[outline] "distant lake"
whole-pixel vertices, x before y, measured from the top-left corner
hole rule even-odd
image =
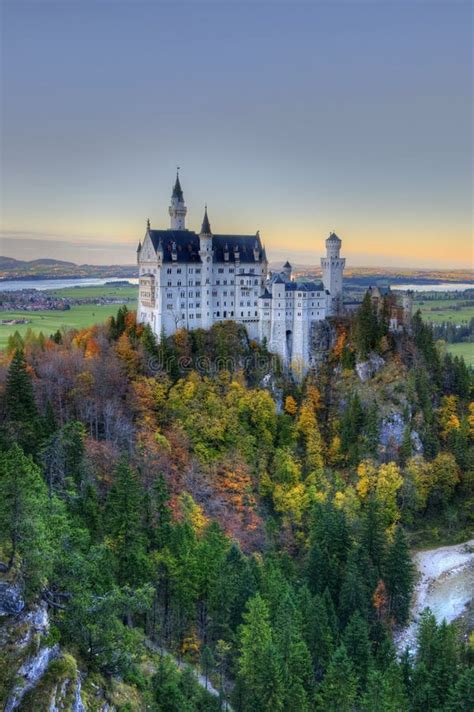
[[[80,278],[76,279],[68,278],[29,280],[12,280],[0,281],[0,292],[5,291],[15,291],[23,289],[36,289],[41,291],[65,288],[93,286],[103,286],[105,283],[126,281],[138,286],[138,278],[134,277],[124,277],[116,278],[110,277],[108,278]]]
[[[421,284],[392,284],[392,290],[409,290],[417,292],[448,292],[463,291],[469,289],[474,289],[474,283],[461,283],[445,282],[447,283]],[[390,279],[386,280],[390,285]]]

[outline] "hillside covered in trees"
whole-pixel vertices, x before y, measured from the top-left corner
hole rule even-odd
[[[265,348],[249,341],[244,329],[229,321],[208,331],[178,332],[173,338],[157,340],[125,307],[105,325],[81,331],[12,339],[0,365],[0,696],[6,710],[36,710],[191,712],[231,709],[237,712],[382,712],[470,712],[474,707],[474,641],[459,625],[438,624],[428,610],[420,621],[417,650],[396,654],[392,634],[407,622],[415,575],[408,547],[470,538],[474,508],[474,413],[472,376],[462,360],[444,354],[419,315],[414,315],[411,333],[389,334],[384,310],[378,316],[367,297],[355,318],[333,321],[331,348],[322,367],[296,383]]]

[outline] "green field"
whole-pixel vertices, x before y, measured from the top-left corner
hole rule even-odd
[[[434,323],[449,322],[455,323],[468,322],[474,317],[474,303],[468,306],[464,306],[457,310],[450,308],[456,304],[456,300],[433,300],[422,303],[414,302],[414,312],[419,308],[425,321]],[[437,309],[441,308],[441,310],[432,311],[434,306]]]
[[[28,324],[4,325],[0,323],[0,349],[5,348],[10,335],[17,331],[23,336],[29,328],[37,333],[42,332],[46,337],[61,328],[80,329],[98,323],[102,323],[109,317],[117,313],[120,305],[98,305],[89,304],[85,305],[72,306],[69,311],[50,311],[28,312],[23,311],[9,312],[0,312],[1,320],[12,319],[28,319]],[[136,304],[126,305],[131,309],[135,309]]]
[[[474,367],[474,343],[456,343],[452,344],[447,344],[447,351],[454,356],[463,357],[467,365]]]
[[[70,299],[88,299],[93,298],[98,299],[106,297],[108,298],[113,297],[121,299],[136,299],[138,292],[138,286],[105,286],[81,286],[71,287],[53,290],[48,290],[47,293],[53,295]]]

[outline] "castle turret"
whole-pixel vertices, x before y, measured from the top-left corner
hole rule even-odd
[[[403,295],[402,300],[403,318],[404,326],[408,329],[410,329],[412,324],[413,299],[414,295],[413,291],[407,290]]]
[[[185,219],[187,211],[184,201],[184,197],[179,178],[179,173],[176,174],[176,181],[173,190],[171,200],[171,205],[169,206],[170,224],[170,229],[175,230],[185,230]]]
[[[202,264],[201,271],[201,293],[202,315],[202,327],[206,329],[211,328],[213,321],[212,279],[213,259],[213,240],[210,222],[208,216],[206,204],[205,211],[199,238],[200,247],[199,252]]]
[[[286,281],[290,282],[292,277],[292,267],[291,265],[288,261],[283,265],[282,272]]]
[[[333,231],[326,240],[326,257],[321,258],[322,276],[324,287],[329,292],[328,301],[328,310],[330,315],[338,314],[342,309],[343,285],[343,272],[345,265],[345,258],[340,258],[340,252],[342,241]]]

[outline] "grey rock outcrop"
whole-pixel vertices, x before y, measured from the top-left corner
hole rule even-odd
[[[328,356],[336,340],[336,329],[334,325],[331,321],[325,319],[312,324],[309,338],[310,340],[309,348],[310,358],[310,368],[316,370],[323,364],[327,362]]]
[[[25,603],[22,597],[21,587],[18,585],[14,585],[4,582],[0,582],[0,616],[11,616],[17,615],[24,609]]]
[[[18,675],[21,679],[14,688],[8,699],[3,712],[12,712],[18,708],[22,699],[27,692],[35,687],[46,671],[51,661],[58,657],[59,653],[59,644],[52,647],[43,647],[23,664],[18,671]]]
[[[376,354],[371,354],[369,358],[365,361],[360,361],[356,363],[355,368],[357,374],[359,378],[362,382],[365,382],[374,376],[385,364],[385,362],[383,358]]]
[[[380,444],[385,448],[391,445],[401,446],[405,428],[405,422],[400,412],[394,412],[381,421],[380,432]]]

